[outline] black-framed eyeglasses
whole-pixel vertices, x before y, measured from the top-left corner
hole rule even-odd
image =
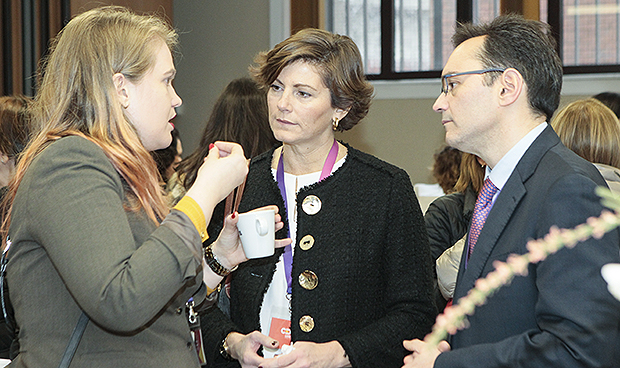
[[[470,71],[451,74],[448,74],[441,77],[442,87],[441,92],[446,95],[452,90],[452,86],[449,85],[447,79],[452,77],[464,75],[479,74],[483,74],[491,72],[503,72],[507,69],[492,68],[490,69],[486,69]]]

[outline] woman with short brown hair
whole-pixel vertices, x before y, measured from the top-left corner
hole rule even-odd
[[[408,336],[424,337],[430,330],[435,314],[429,247],[421,211],[408,176],[403,170],[336,140],[333,132],[349,130],[366,116],[374,88],[366,81],[357,45],[348,37],[314,29],[306,29],[297,33],[267,52],[258,54],[253,72],[256,79],[268,92],[269,122],[275,138],[283,144],[253,159],[240,210],[248,210],[275,202],[286,217],[286,227],[277,237],[291,237],[294,241],[292,245],[270,257],[248,261],[231,274],[230,295],[230,319],[215,308],[202,318],[209,362],[217,366],[232,358],[244,367],[301,366],[324,367],[401,367],[404,356],[402,340]]]

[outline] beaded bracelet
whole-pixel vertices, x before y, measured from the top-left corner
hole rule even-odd
[[[204,248],[204,252],[205,260],[207,264],[211,269],[215,273],[220,276],[225,277],[232,272],[236,270],[238,266],[236,266],[231,269],[224,267],[217,259],[212,250],[212,246],[211,244]]]

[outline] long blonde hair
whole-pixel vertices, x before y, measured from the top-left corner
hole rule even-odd
[[[598,163],[620,168],[620,123],[614,112],[598,100],[591,98],[575,101],[558,111],[550,123],[558,135],[563,144],[583,158],[593,163]]]
[[[178,41],[177,33],[162,20],[155,16],[137,15],[124,8],[111,6],[93,9],[77,16],[68,23],[52,42],[49,56],[42,64],[39,89],[32,110],[33,121],[39,132],[25,150],[7,194],[7,203],[11,203],[24,174],[35,157],[52,142],[62,137],[72,135],[82,136],[100,146],[115,168],[129,186],[127,210],[137,211],[143,208],[152,220],[157,222],[169,212],[159,187],[157,167],[150,154],[144,147],[135,129],[126,116],[118,99],[113,81],[113,74],[120,73],[135,84],[154,66],[156,49],[163,40],[172,51],[176,48]],[[3,231],[8,231],[9,215],[3,225]]]

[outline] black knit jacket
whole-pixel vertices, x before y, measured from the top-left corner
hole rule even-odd
[[[354,367],[401,367],[406,352],[402,346],[403,339],[422,338],[430,331],[435,315],[431,262],[427,236],[422,214],[408,175],[401,169],[347,146],[348,154],[344,164],[331,176],[320,182],[301,189],[297,196],[297,242],[308,233],[314,237],[314,246],[308,250],[295,247],[293,267],[291,341],[326,342],[336,340],[342,345]],[[219,355],[218,347],[224,337],[231,331],[247,333],[260,329],[259,314],[264,295],[271,281],[282,249],[278,249],[274,256],[245,262],[231,276],[231,319],[215,307],[202,315],[201,322],[209,366],[238,366],[238,362],[227,362]],[[252,160],[242,201],[239,210],[243,212],[269,204],[277,204],[284,220],[286,213],[280,192],[271,170],[272,150]],[[309,216],[302,210],[302,201],[309,195],[316,195],[323,205],[318,213]],[[312,270],[318,277],[318,286],[312,290],[303,289],[297,280],[304,270]],[[315,326],[310,332],[303,332],[298,324],[301,316],[312,316]],[[286,227],[277,234],[278,239],[286,237]]]

